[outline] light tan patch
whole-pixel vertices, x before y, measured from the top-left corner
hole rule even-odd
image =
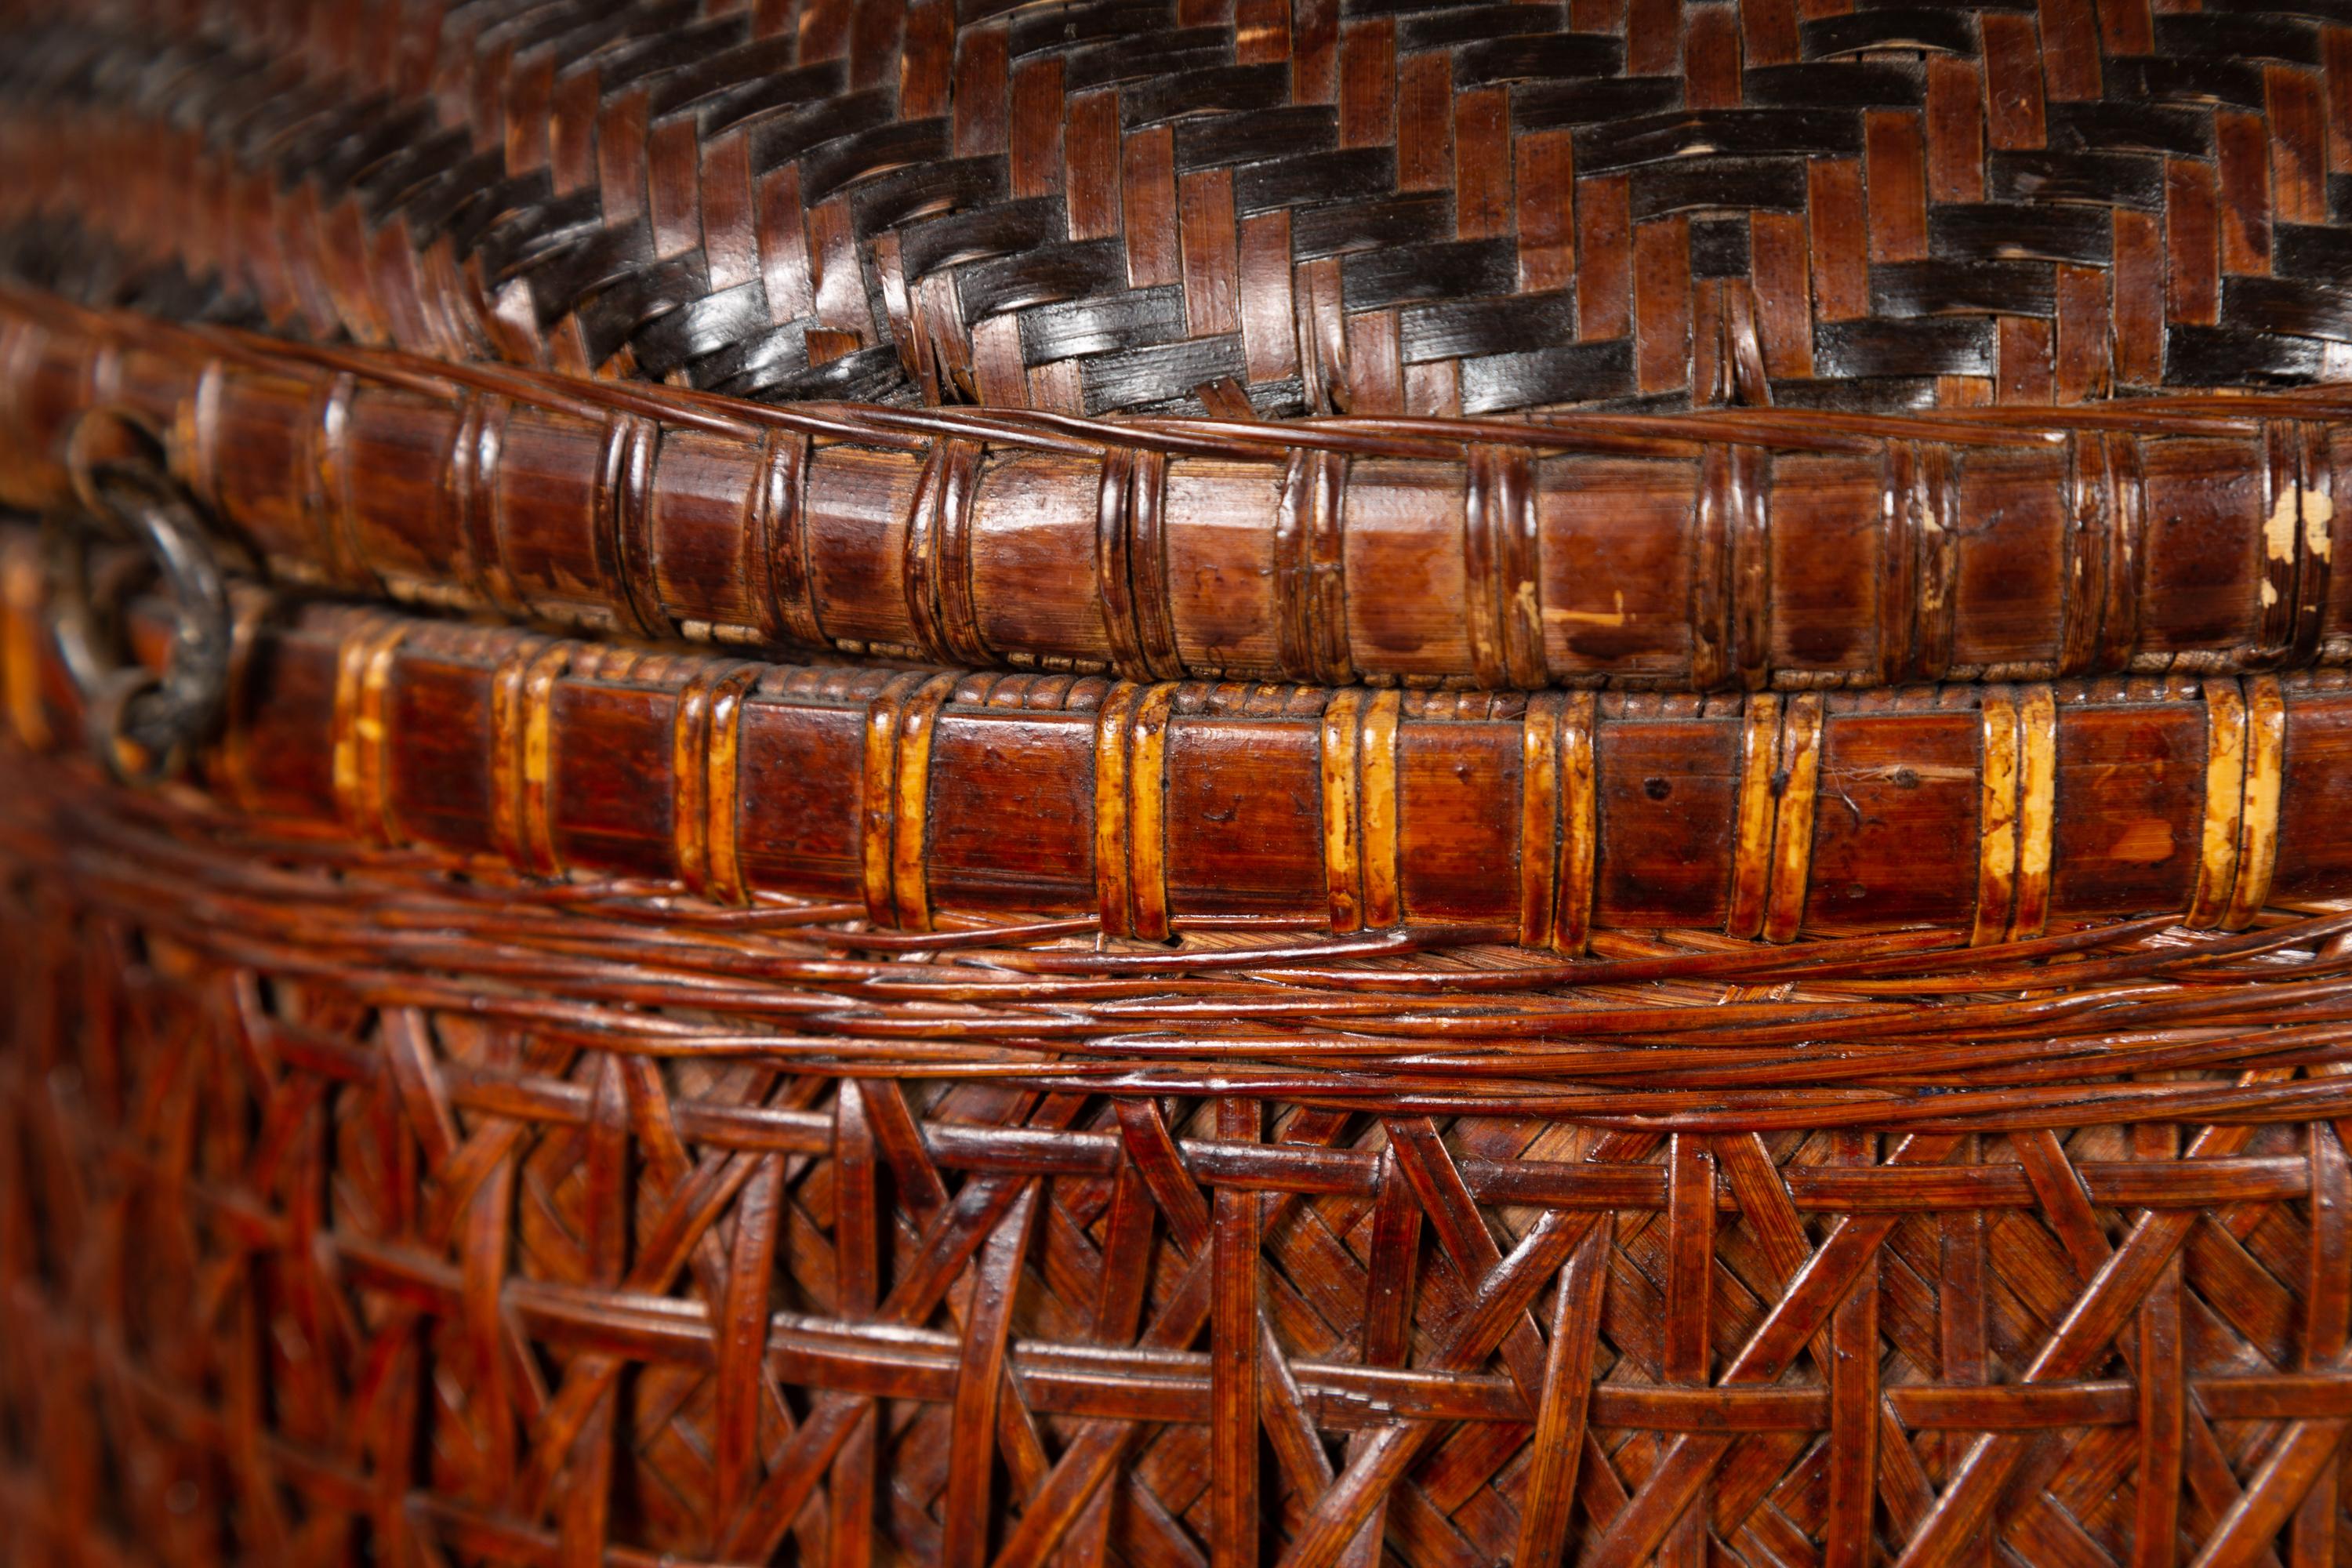
[[[2272,513],[2265,521],[2263,533],[2266,558],[2276,562],[2291,561],[2295,544],[2297,517],[2302,519],[2305,547],[2326,560],[2333,545],[2327,529],[2332,519],[2333,506],[2331,497],[2309,489],[2284,489],[2276,498]]]
[[[1582,611],[1546,606],[1541,612],[1545,619],[1557,622],[1595,625],[1609,626],[1622,626],[1627,624],[1629,617],[1625,610],[1623,591],[1614,590],[1614,609],[1611,612]],[[1530,585],[1523,591],[1531,596],[1533,589]]]
[[[2110,849],[2111,857],[2116,860],[2147,864],[2159,863],[2169,858],[2173,853],[2176,840],[2172,825],[2160,820],[2145,820],[2134,824],[2116,839]]]
[[[2294,546],[2298,490],[2282,489],[2275,499],[2273,510],[2265,521],[2263,534],[2266,556],[2270,561],[2291,561]]]

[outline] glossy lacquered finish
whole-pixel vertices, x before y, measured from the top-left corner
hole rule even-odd
[[[858,900],[879,923],[922,931],[939,910],[1097,914],[1110,932],[1159,936],[1189,920],[1274,917],[1340,931],[1429,923],[1487,927],[1573,954],[1594,928],[1705,927],[1769,938],[1930,922],[2030,937],[2057,920],[2173,911],[2199,925],[2244,926],[2263,907],[2340,898],[2352,874],[2340,804],[2352,795],[2352,686],[2339,672],[1703,698],[1121,682],[1108,678],[771,666],[322,606],[249,632],[209,777],[226,796],[272,818],[342,825],[363,839],[491,854],[540,876],[572,869],[671,877],[735,902],[761,890]],[[7,672],[21,725],[61,737],[80,733],[71,690],[36,633],[16,632]],[[15,617],[39,626],[38,581],[28,538],[16,536]]]
[[[1097,422],[806,404],[775,409],[691,394],[324,350],[77,310],[53,297],[0,295],[0,496],[29,508],[68,498],[64,457],[76,420],[94,406],[131,415],[166,440],[172,471],[281,575],[359,595],[471,607],[625,635],[902,657],[942,664],[1177,678],[1733,690],[2130,673],[2228,673],[2342,661],[2352,648],[2352,578],[2333,575],[2351,441],[2333,399],[2298,395],[2115,402],[2094,410],[1861,416],[1730,409],[1674,416],[1581,414],[1542,421]]]

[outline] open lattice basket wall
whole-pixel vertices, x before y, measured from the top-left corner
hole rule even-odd
[[[650,709],[666,741],[713,744],[713,679],[740,666],[607,650],[501,710],[525,737],[541,711],[553,773],[394,766],[410,653],[527,671],[548,641],[320,610],[248,643],[247,718],[195,775],[228,795],[97,788],[90,764],[30,750],[77,730],[54,668],[16,669],[0,933],[13,979],[0,1127],[0,1500],[21,1562],[827,1563],[1593,1563],[2326,1562],[2342,1530],[2352,1190],[2339,1124],[2352,916],[2221,890],[2187,854],[2179,919],[2015,921],[2020,854],[1967,879],[1957,923],[1792,941],[1639,929],[1609,905],[1564,956],[1558,930],[1379,919],[1349,936],[1336,880],[1305,911],[1173,921],[1172,941],[1107,936],[1088,889],[1051,918],[985,912],[952,877],[918,920],[903,899],[944,873],[919,833],[909,884],[892,835],[830,900],[761,890],[772,862],[713,874],[763,814],[756,796],[712,816],[706,752],[685,750],[647,840],[586,831],[611,753],[568,689]],[[2264,705],[2234,678],[2116,710],[2208,736]],[[2188,768],[2184,828],[2227,806],[2231,865],[2250,816],[2242,755],[2234,794]],[[432,778],[488,802],[480,822],[415,810]],[[900,684],[845,671],[845,690],[903,724]],[[816,689],[758,679],[735,695],[787,713]],[[2285,740],[2328,698],[2288,687]],[[1592,732],[1602,757],[1640,725],[1619,715]],[[1964,918],[1990,887],[2008,919]],[[986,691],[943,694],[948,725]],[[1891,721],[1869,701],[1830,724]],[[1705,722],[1741,732],[1742,700]]]
[[[6,1504],[19,1561],[743,1562],[1367,1562],[1375,1538],[1403,1563],[1805,1561],[2259,1562],[2276,1544],[2321,1562],[2340,1531],[2347,1238],[2341,916],[2193,939],[2151,922],[2017,952],[1861,941],[1795,945],[1765,966],[1707,942],[1626,939],[1566,1014],[1526,954],[1475,945],[1374,970],[1314,939],[1197,939],[1153,954],[976,930],[908,945],[782,900],[738,915],[594,881],[530,890],[440,858],[272,839],[184,808],[99,807],[41,772],[46,811],[11,835],[6,937],[16,960],[5,1147]],[[1202,1019],[1348,1012],[1371,1000],[1468,1022],[1472,1034],[1373,1054]],[[1093,1008],[1094,1027],[1067,1043],[1024,1037]],[[1887,1047],[1780,1047],[1826,1033]]]

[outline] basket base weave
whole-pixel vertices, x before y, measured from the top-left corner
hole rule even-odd
[[[1789,948],[1630,937],[1577,988],[1511,949],[1364,961],[1253,936],[1140,944],[865,932],[835,909],[771,901],[733,912],[642,886],[521,883],[476,864],[268,837],[188,801],[110,796],[60,764],[13,759],[0,836],[9,1000],[0,1091],[0,1557],[12,1563],[2326,1563],[2344,1529],[2352,1191],[2342,1133],[2343,919],[2305,920],[2231,937],[2119,927],[2041,958],[1922,938]]]

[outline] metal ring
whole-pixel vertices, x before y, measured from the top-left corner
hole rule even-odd
[[[161,443],[136,418],[102,407],[82,416],[68,445],[68,467],[82,511],[52,514],[47,532],[56,605],[55,637],[66,670],[83,700],[85,737],[98,759],[120,783],[150,784],[172,773],[218,722],[231,665],[232,626],[225,577],[200,511],[164,468]],[[92,546],[104,542],[135,546],[159,577],[172,611],[171,640],[160,670],[145,668],[128,652],[122,610],[147,575],[129,569],[133,560],[119,557],[93,574]],[[113,452],[102,457],[97,451],[108,424],[114,426]]]

